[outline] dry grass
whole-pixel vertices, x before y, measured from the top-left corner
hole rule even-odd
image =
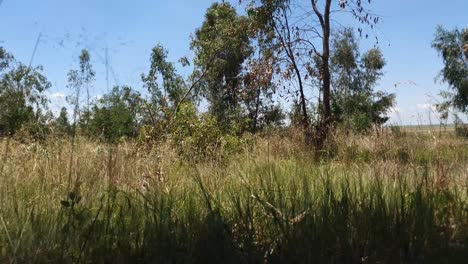
[[[440,136],[435,133],[411,134],[386,131],[383,135],[360,136],[337,134],[329,145],[326,158],[318,159],[300,143],[300,136],[294,134],[265,136],[254,139],[254,144],[247,145],[237,154],[222,162],[218,160],[195,163],[180,159],[168,144],[150,146],[132,142],[124,142],[115,147],[79,137],[73,158],[69,140],[57,138],[41,142],[22,143],[13,139],[3,139],[0,145],[2,158],[0,183],[0,262],[90,262],[195,263],[218,262],[246,263],[269,262],[360,262],[364,263],[433,262],[454,262],[466,260],[468,249],[468,142],[446,134]]]

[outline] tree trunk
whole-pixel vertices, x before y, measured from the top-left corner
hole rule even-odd
[[[322,46],[321,63],[320,68],[322,80],[323,110],[323,117],[317,131],[315,138],[315,143],[317,148],[321,149],[327,138],[332,120],[331,105],[330,91],[331,81],[329,64],[330,58],[330,9],[332,0],[326,0],[324,10],[322,14],[317,5],[318,0],[311,0],[312,8],[318,19],[320,23],[322,31]]]
[[[304,129],[308,130],[309,128],[309,120],[307,111],[307,107],[305,97],[304,90],[303,86],[302,79],[300,72],[295,62],[296,61],[293,61],[293,65],[296,73],[299,85],[300,97],[300,102],[302,113],[303,118],[302,123],[304,127]]]
[[[255,133],[257,129],[258,122],[258,118],[260,103],[260,98],[261,90],[262,89],[258,88],[256,99],[256,103],[254,117],[252,129],[253,132]]]
[[[308,137],[309,125],[309,119],[307,111],[306,98],[305,100],[304,88],[301,73],[298,66],[296,61],[296,57],[292,48],[291,36],[291,32],[287,14],[285,9],[283,9],[283,15],[285,20],[285,24],[284,26],[287,32],[287,41],[286,43],[282,37],[279,37],[281,41],[286,50],[287,56],[288,56],[293,67],[298,81],[300,96],[300,103],[302,114],[302,125],[305,130],[306,134],[306,140],[309,141]],[[277,32],[281,32],[277,29],[276,30]]]
[[[327,0],[325,7],[323,29],[323,46],[322,63],[323,81],[322,85],[323,85],[322,89],[323,93],[323,111],[324,117],[323,124],[325,131],[323,132],[328,132],[328,128],[332,120],[330,97],[330,70],[329,66],[330,54],[330,10],[331,0]],[[326,133],[324,136],[326,137]]]

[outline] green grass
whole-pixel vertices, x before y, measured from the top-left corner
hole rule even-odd
[[[317,160],[292,137],[257,138],[254,144],[223,162],[208,161],[200,163],[181,161],[168,145],[146,146],[129,142],[112,147],[80,138],[70,167],[71,146],[67,140],[60,139],[39,143],[22,143],[5,139],[0,146],[3,151],[0,181],[0,263],[7,263],[299,263],[462,263],[468,259],[468,147],[466,141],[450,137],[415,136],[387,134],[383,136],[368,136],[336,137],[336,143],[329,146],[329,158]]]

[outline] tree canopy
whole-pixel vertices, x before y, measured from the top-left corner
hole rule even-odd
[[[51,85],[43,73],[42,66],[33,67],[29,67],[15,60],[13,56],[0,47],[0,133],[6,133],[13,134],[24,125],[28,123],[37,123],[43,120],[44,109],[46,110],[48,100],[44,93]]]
[[[361,55],[359,51],[359,47],[352,29],[346,29],[337,33],[332,43],[331,60],[332,99],[332,111],[338,122],[343,124],[346,127],[358,131],[364,131],[368,129],[373,125],[383,125],[388,119],[386,113],[393,104],[395,96],[381,91],[374,91],[375,86],[383,74],[383,69],[385,65],[385,61],[381,52],[378,48],[374,48],[370,49]]]
[[[444,82],[448,84],[453,93],[445,93],[443,94],[447,101],[444,107],[442,104],[442,108],[447,108],[447,106],[452,106],[456,109],[466,113],[468,113],[468,28],[451,30],[451,31],[439,26],[436,31],[435,37],[432,43],[432,47],[438,52],[442,59],[444,66],[440,73],[440,77]]]
[[[232,116],[236,114],[242,97],[241,93],[243,74],[243,66],[246,61],[252,54],[253,50],[249,36],[248,25],[248,19],[237,14],[235,9],[228,3],[215,3],[206,11],[205,20],[200,28],[196,30],[191,46],[195,53],[195,58],[194,63],[197,71],[204,76],[202,81],[200,82],[199,89],[210,103],[210,112],[216,117],[218,121],[228,124],[232,121]]]

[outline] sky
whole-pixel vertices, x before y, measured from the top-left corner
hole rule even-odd
[[[70,69],[78,67],[78,56],[81,49],[86,48],[90,50],[97,76],[92,94],[97,97],[105,93],[107,89],[105,59],[107,49],[109,68],[109,85],[129,85],[141,91],[141,74],[149,70],[149,59],[152,47],[159,43],[169,50],[169,60],[176,62],[182,56],[192,57],[192,53],[189,46],[191,34],[202,24],[206,9],[215,1],[209,0],[15,0],[0,0],[0,45],[15,56],[20,62],[29,63],[32,59],[32,65],[43,65],[45,73],[53,86],[48,92],[51,100],[51,107],[56,111],[66,104],[65,97],[71,91],[66,87],[67,73]],[[468,27],[468,0],[372,0],[372,10],[382,18],[376,35],[387,62],[384,76],[378,85],[378,89],[396,94],[397,103],[390,115],[392,124],[419,125],[417,124],[440,123],[432,105],[439,100],[438,93],[448,86],[434,80],[442,66],[441,60],[430,45],[437,25],[442,25],[448,29]],[[362,40],[364,45],[374,45],[368,40]],[[181,74],[189,74],[189,69],[181,69]],[[36,42],[38,43],[34,57],[33,53]],[[350,26],[357,25],[352,20]]]

